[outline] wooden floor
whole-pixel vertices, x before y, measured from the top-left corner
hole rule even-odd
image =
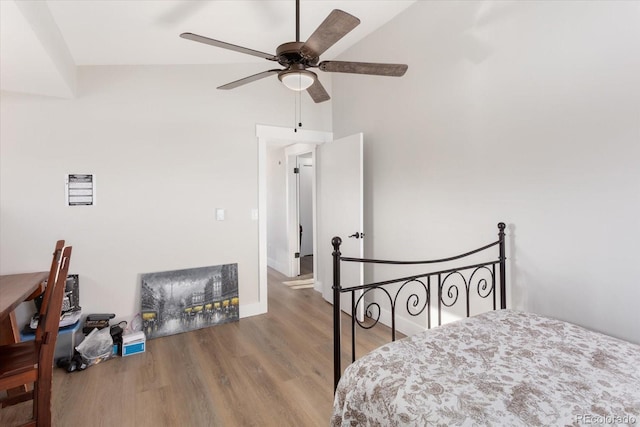
[[[313,255],[308,255],[300,258],[300,275],[310,274],[313,273]]]
[[[60,369],[55,369],[52,401],[54,426],[229,426],[327,426],[330,417],[333,398],[333,387],[331,306],[313,289],[292,290],[281,283],[287,277],[269,269],[269,313],[244,319],[236,322],[148,341],[146,353],[107,361],[81,372],[67,373]],[[389,328],[378,327],[373,330],[359,332],[359,356],[389,340]],[[32,404],[28,402],[0,410],[0,426],[12,426],[27,418]],[[343,352],[343,367],[350,357]],[[344,334],[343,342],[350,338]],[[346,316],[342,323],[348,325]]]

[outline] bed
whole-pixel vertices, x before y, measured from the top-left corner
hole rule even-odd
[[[339,240],[334,239],[334,375],[335,393],[331,426],[522,425],[579,425],[586,424],[635,425],[640,419],[640,346],[592,331],[569,323],[535,314],[516,311],[506,308],[505,225],[500,222],[497,241],[455,257],[432,261],[406,262],[358,259],[341,256]],[[381,303],[387,299],[393,313],[398,306],[416,307],[412,314],[427,317],[427,326],[432,328],[395,342],[395,318],[392,322],[392,341],[356,360],[355,348],[356,330],[359,326],[369,328],[378,323]],[[340,264],[346,262],[388,264],[437,264],[443,261],[459,263],[459,267],[450,267],[354,287],[340,285]],[[352,363],[341,373],[341,328],[340,299],[344,293],[351,295]],[[468,317],[442,325],[441,314],[458,304],[462,305],[462,312]],[[426,292],[419,304],[417,292],[411,291],[406,301],[398,298],[405,285],[418,282]],[[475,296],[492,303],[488,311],[476,315],[471,307]],[[467,258],[496,251],[487,261],[466,263]],[[357,314],[360,303],[365,305],[369,323],[359,320]],[[372,292],[382,293],[383,298],[371,299]],[[449,281],[453,276],[459,279],[454,285]],[[478,272],[485,272],[484,278],[478,279]]]

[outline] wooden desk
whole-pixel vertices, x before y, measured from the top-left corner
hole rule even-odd
[[[0,276],[0,345],[14,343],[19,341],[19,329],[15,317],[14,311],[17,306],[24,301],[30,300],[41,294],[44,288],[43,283],[48,277],[48,272],[37,272],[35,273],[26,273]]]

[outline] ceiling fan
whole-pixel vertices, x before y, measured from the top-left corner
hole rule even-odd
[[[316,74],[308,68],[318,68],[323,71],[328,72],[349,73],[399,77],[404,75],[408,67],[406,64],[371,63],[363,62],[337,61],[325,61],[319,62],[319,56],[361,23],[359,19],[339,9],[334,9],[305,42],[300,42],[300,1],[296,0],[296,41],[284,43],[277,47],[275,55],[224,42],[187,32],[180,34],[180,37],[194,41],[259,57],[272,61],[278,62],[285,69],[273,69],[249,76],[218,87],[218,89],[232,89],[263,78],[276,74],[281,82],[290,89],[298,91],[306,90],[316,104],[326,101],[331,98],[318,79]]]

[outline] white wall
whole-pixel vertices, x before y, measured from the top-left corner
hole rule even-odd
[[[287,275],[289,270],[288,253],[287,217],[286,212],[286,163],[285,148],[281,146],[272,146],[267,148],[267,248],[268,266],[286,275]]]
[[[274,79],[265,79],[231,91],[216,91],[216,81],[228,81],[260,70],[251,65],[227,66],[91,67],[78,69],[78,98],[69,100],[5,93],[0,96],[0,273],[46,270],[55,239],[64,238],[74,247],[70,272],[79,274],[83,312],[113,312],[125,318],[139,311],[139,274],[238,262],[241,315],[251,314],[259,297],[258,254],[258,224],[250,215],[258,205],[258,146],[255,123],[290,124],[293,120],[294,95]],[[94,173],[97,177],[97,205],[93,207],[64,207],[64,176],[68,173]],[[313,108],[305,97],[305,125],[319,129],[330,128],[329,105]],[[214,208],[226,208],[226,221],[215,221]]]
[[[365,137],[365,214],[366,254],[371,257],[416,258],[450,255],[495,239],[497,221],[508,223],[509,306],[571,321],[640,344],[640,285],[640,165],[640,9],[637,2],[418,2],[338,59],[409,63],[408,73],[400,79],[367,76],[333,75],[333,133],[338,137],[363,130]]]

